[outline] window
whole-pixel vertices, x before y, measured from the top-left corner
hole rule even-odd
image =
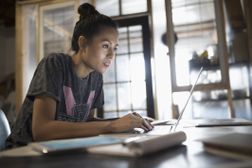
[[[107,1],[101,0],[96,0],[96,8],[104,14],[110,16],[117,16],[126,15],[130,14],[143,13],[148,11],[148,3],[147,5],[148,0],[105,0]]]
[[[40,59],[47,55],[51,53],[59,52],[66,53],[70,51],[71,43],[71,38],[74,26],[74,24],[75,8],[74,3],[63,3],[61,4],[54,4],[43,6],[40,9],[40,20],[41,24],[40,29]]]
[[[215,12],[213,0],[172,0],[172,10],[173,18],[174,30],[177,34],[178,40],[175,46],[175,61],[177,82],[178,86],[182,86],[190,84],[190,66],[189,62],[193,64],[194,62],[190,62],[190,60],[194,61],[199,60],[198,56],[202,55],[205,51],[205,56],[214,63],[214,65],[218,66],[219,60],[217,53],[217,38],[216,27]],[[205,77],[205,79],[199,81],[206,83],[213,83],[220,82],[221,78],[220,71],[213,70],[215,71],[208,71],[208,74],[203,73],[202,77]]]
[[[128,19],[118,20],[119,26],[119,48],[117,52],[115,60],[112,66],[104,75],[104,88],[105,102],[103,110],[103,117],[108,118],[119,117],[128,113],[128,112],[135,111],[139,113],[144,116],[149,116],[154,117],[152,88],[149,46],[150,40],[147,32],[149,32],[148,25],[148,17],[146,16],[132,19]]]
[[[221,99],[225,98],[227,101],[229,116],[234,117],[235,116],[233,107],[228,68],[228,61],[225,32],[223,9],[223,1],[203,0],[169,0],[167,4],[168,9],[167,18],[167,31],[171,37],[174,30],[178,38],[176,45],[174,44],[175,40],[172,38],[168,39],[170,47],[171,70],[173,101],[173,107],[180,106],[185,93],[181,93],[187,91],[191,88],[191,81],[194,81],[198,70],[202,67],[204,68],[196,88],[199,92],[195,93],[192,100],[198,100],[211,101],[217,98]],[[177,113],[174,109],[173,114]],[[172,15],[172,19],[168,18]]]

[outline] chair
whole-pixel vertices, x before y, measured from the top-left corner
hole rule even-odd
[[[10,127],[7,119],[4,112],[0,109],[0,150],[4,149],[5,147],[5,141],[9,135],[11,131],[10,132]]]

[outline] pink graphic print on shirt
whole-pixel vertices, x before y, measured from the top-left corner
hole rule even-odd
[[[87,120],[88,116],[90,112],[90,111],[93,101],[95,94],[95,90],[94,90],[90,92],[89,95],[87,102],[88,106],[88,113],[85,114],[85,120]]]
[[[71,87],[63,86],[63,90],[65,99],[66,109],[67,115],[74,116],[73,112],[72,110],[76,103],[76,101],[75,101]],[[95,90],[91,90],[93,91],[90,91],[87,102],[88,108],[88,110],[85,115],[84,120],[87,120],[88,116],[90,112],[91,107],[94,99],[95,94]]]
[[[66,86],[63,86],[63,90],[64,94],[66,107],[67,115],[73,116],[72,108],[73,108],[76,103],[74,98],[73,93],[71,88]]]

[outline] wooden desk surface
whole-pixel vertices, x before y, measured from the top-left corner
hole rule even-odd
[[[183,130],[186,132],[187,138],[186,142],[181,146],[166,149],[157,153],[137,158],[118,157],[105,155],[100,155],[76,152],[74,153],[64,153],[56,155],[45,156],[25,157],[0,157],[0,167],[7,168],[14,168],[12,167],[25,168],[29,167],[36,168],[69,168],[73,167],[82,168],[86,167],[93,168],[99,168],[103,167],[108,168],[170,168],[197,167],[201,168],[212,167],[229,167],[227,168],[236,167],[252,167],[252,162],[245,163],[238,160],[227,158],[222,157],[210,154],[205,152],[201,143],[197,139],[205,137],[210,137],[222,134],[221,135],[233,132],[248,133],[252,133],[252,126],[234,126],[230,127],[219,127],[197,128],[184,128]],[[240,165],[242,162],[243,166]]]

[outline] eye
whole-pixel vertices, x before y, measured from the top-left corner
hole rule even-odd
[[[114,51],[117,51],[118,49],[118,47],[116,47],[115,46]]]
[[[109,45],[108,44],[104,44],[103,43],[102,48],[108,49],[109,47]]]

